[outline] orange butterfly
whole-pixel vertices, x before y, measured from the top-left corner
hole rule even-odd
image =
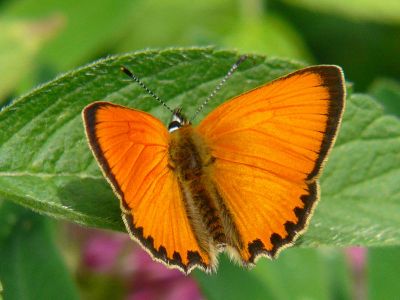
[[[245,266],[253,266],[259,256],[275,257],[280,250],[292,244],[306,228],[319,197],[319,185],[317,180],[324,162],[333,144],[342,116],[345,98],[344,79],[341,69],[336,66],[322,65],[302,69],[238,96],[224,103],[213,111],[197,126],[193,127],[178,109],[174,111],[168,131],[161,121],[147,113],[107,102],[94,102],[83,110],[83,118],[90,146],[104,174],[121,202],[122,217],[131,237],[139,242],[154,259],[187,273],[197,266],[208,272],[216,269],[218,252],[225,250]],[[160,101],[153,93],[128,70],[124,69],[126,73]],[[242,59],[228,72],[222,83],[230,76],[240,63]]]

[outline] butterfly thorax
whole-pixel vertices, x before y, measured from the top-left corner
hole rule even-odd
[[[212,157],[208,148],[201,138],[195,131],[191,125],[184,125],[184,126],[175,131],[170,134],[169,155],[171,165],[180,180],[184,182],[198,180],[203,176],[207,176],[208,169],[211,167],[212,161]]]

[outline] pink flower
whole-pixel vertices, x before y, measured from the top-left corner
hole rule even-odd
[[[138,248],[133,254],[132,258],[135,262],[134,264],[137,268],[132,280],[132,289],[128,299],[131,300],[164,299],[168,300],[183,299],[202,299],[200,292],[196,283],[192,278],[184,275],[179,271],[175,269],[169,269],[161,263],[157,263],[152,260],[148,253]]]
[[[143,250],[125,234],[97,231],[93,231],[88,235],[83,247],[82,260],[83,266],[90,271],[96,273],[108,273],[113,276],[121,279],[126,287],[126,299],[132,300],[165,299],[191,299],[198,300],[202,299],[201,294],[196,282],[190,277],[183,274],[179,271],[174,269],[169,269],[161,263],[153,261],[148,253]]]
[[[346,252],[350,265],[355,272],[363,272],[365,267],[366,261],[367,249],[362,247],[351,247],[346,249]]]
[[[353,299],[357,300],[366,299],[367,292],[366,283],[366,261],[367,249],[360,247],[353,247],[345,249],[345,252],[347,256],[351,271],[352,271],[353,291],[352,290],[353,295]]]
[[[83,260],[85,265],[92,270],[96,272],[111,272],[115,266],[119,255],[123,246],[126,244],[127,240],[125,235],[121,234],[105,234],[100,232],[89,236],[86,242],[83,254]]]

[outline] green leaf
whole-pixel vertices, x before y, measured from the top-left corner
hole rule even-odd
[[[255,268],[250,270],[244,269],[230,262],[225,256],[221,257],[220,265],[216,274],[205,274],[200,271],[195,271],[193,275],[196,279],[207,299],[256,299],[321,299],[349,299],[350,291],[349,286],[343,283],[349,281],[349,273],[342,253],[331,249],[324,249],[324,251],[317,251],[310,249],[291,248],[282,253],[278,260],[260,259]]]
[[[400,286],[398,282],[400,266],[400,247],[388,247],[386,248],[372,248],[368,250],[368,255],[367,282],[366,286],[368,289],[368,295],[370,300],[389,299],[397,299],[400,293]]]
[[[161,107],[135,83],[130,81],[119,69],[121,65],[125,65],[133,71],[173,107],[182,105],[189,114],[199,105],[222,78],[238,57],[237,53],[208,49],[194,49],[190,50],[170,50],[158,52],[152,51],[112,57],[71,72],[45,85],[16,101],[0,113],[0,125],[8,130],[0,132],[0,195],[35,210],[74,221],[86,225],[123,230],[118,202],[103,177],[87,146],[81,119],[81,111],[85,105],[100,99],[128,105],[144,110],[149,111],[167,123],[171,115]],[[243,64],[214,102],[208,107],[209,111],[220,102],[254,86],[298,68],[299,64],[277,59],[266,60],[262,57],[254,56]]]
[[[65,265],[54,242],[54,234],[50,221],[45,218],[8,201],[4,201],[0,206],[0,215],[4,216],[9,215],[16,221],[9,235],[0,239],[0,255],[1,259],[0,270],[0,276],[3,286],[5,299],[13,300],[44,299],[78,299],[77,291]]]
[[[171,1],[157,0],[150,1],[138,1],[129,20],[129,32],[117,47],[122,52],[138,49],[161,47],[167,47],[171,45],[180,46],[205,45],[220,45],[220,42],[236,23],[238,18],[239,11],[237,1],[231,0],[206,0],[189,2],[185,0],[175,0]]]
[[[299,6],[303,6],[313,10],[314,11],[319,11],[343,16],[344,15],[352,19],[379,22],[379,23],[398,24],[400,23],[400,2],[397,0],[386,0],[383,2],[372,0],[354,0],[350,1],[342,0],[282,0],[282,1]]]
[[[395,245],[400,244],[400,187],[397,182],[400,177],[400,123],[399,119],[384,114],[381,106],[370,97],[365,95],[355,94],[348,100],[339,138],[330,156],[321,180],[322,199],[311,222],[309,230],[304,237],[304,244],[311,246],[326,245],[346,246],[351,245],[366,245],[370,246]]]
[[[17,87],[20,82],[35,66],[34,61],[39,51],[43,46],[44,42],[50,38],[60,27],[60,21],[56,16],[39,21],[33,22],[9,19],[0,19],[0,26],[1,29],[0,34],[0,103]]]
[[[58,36],[47,44],[45,48],[40,53],[41,60],[45,67],[55,68],[55,70],[66,70],[95,57],[106,47],[112,47],[121,37],[125,31],[129,31],[129,21],[135,5],[139,1],[117,0],[103,0],[100,5],[96,0],[81,1],[77,0],[63,1],[41,0],[23,0],[19,1],[10,1],[3,5],[1,15],[9,17],[20,18],[42,18],[53,14],[65,20],[65,26]]]
[[[381,78],[374,81],[369,89],[370,93],[381,103],[382,103],[387,113],[397,115],[395,116],[400,116],[400,83],[392,79]]]
[[[238,53],[203,49],[177,49],[141,52],[111,57],[66,74],[21,98],[0,113],[0,125],[8,130],[0,132],[0,196],[47,214],[77,222],[86,225],[123,230],[118,203],[101,174],[86,144],[80,113],[84,106],[96,100],[106,100],[148,111],[167,124],[171,114],[160,106],[134,82],[130,82],[119,70],[120,65],[127,66],[172,107],[181,105],[190,115],[222,78],[238,57]],[[384,115],[381,107],[371,97],[355,95],[348,101],[341,134],[322,178],[322,199],[311,222],[310,229],[302,241],[304,245],[381,245],[400,244],[400,196],[396,179],[400,172],[400,124],[398,119]],[[281,59],[251,56],[239,69],[213,100],[199,119],[226,99],[302,67],[299,63]]]
[[[316,60],[321,63],[335,63],[341,65],[345,71],[346,77],[355,83],[355,90],[360,91],[365,91],[370,84],[372,80],[376,75],[397,78],[400,67],[400,60],[396,58],[400,52],[400,43],[397,42],[400,35],[400,26],[390,26],[386,24],[369,22],[361,22],[352,18],[348,18],[343,14],[334,14],[330,11],[323,13],[317,11],[312,7],[308,7],[298,6],[298,1],[290,1],[290,3],[282,1],[271,1],[271,10],[275,10],[291,22],[295,28],[299,29],[304,40]],[[384,7],[384,2],[374,1]],[[346,1],[350,3],[353,1]]]
[[[274,291],[269,290],[268,286],[252,271],[245,270],[237,266],[228,260],[225,256],[221,256],[217,273],[210,275],[198,270],[194,271],[193,275],[200,287],[206,299],[245,299],[251,295],[251,299],[276,299]]]
[[[165,47],[171,45],[187,46],[192,45],[219,45],[240,50],[240,51],[280,56],[285,56],[300,59],[311,59],[307,51],[305,45],[294,28],[277,15],[273,15],[268,12],[265,16],[262,7],[244,0],[241,6],[238,1],[226,0],[208,0],[189,2],[182,0],[166,1],[162,0],[138,1],[130,21],[130,32],[117,48],[122,51],[130,51],[134,49],[141,49],[151,47]],[[149,29],[144,32],[143,28]]]
[[[264,16],[253,15],[247,16],[243,18],[233,26],[231,32],[225,35],[222,44],[228,47],[240,50],[242,52],[247,52],[263,54],[272,56],[289,57],[310,62],[313,61],[303,40],[296,30],[283,18],[276,14],[269,13]]]

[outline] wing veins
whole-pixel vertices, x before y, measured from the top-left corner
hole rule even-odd
[[[144,191],[143,195],[148,195],[148,191],[151,189],[153,189],[153,192],[154,192],[154,186],[156,186],[156,183],[166,176],[167,174],[168,176],[168,171],[167,169],[165,173],[165,171],[161,173],[158,177],[151,182],[151,184],[148,184],[148,185]],[[139,210],[143,201],[140,201],[136,209]],[[145,180],[144,179],[141,183],[140,187],[136,190],[140,190],[142,187]],[[159,164],[158,164],[149,172],[151,172],[156,168],[157,168]],[[152,194],[156,194],[154,193],[152,193]],[[142,200],[144,198],[143,196]],[[135,195],[136,197],[136,194]]]
[[[284,146],[284,144],[288,144],[299,148],[311,151],[317,154],[319,153],[309,148],[303,148],[297,144],[295,144],[287,140],[282,139],[279,137],[275,135],[270,134],[257,129],[252,128],[248,130],[254,132],[255,132],[268,137],[272,139],[274,139],[282,143],[283,148],[286,148],[288,151],[292,151],[293,150],[285,147]],[[312,137],[301,134],[293,133],[295,135],[300,135],[304,137],[311,138],[313,138]],[[308,158],[307,158],[308,160],[312,161],[314,161]]]
[[[132,171],[135,166],[135,165],[138,160],[138,159],[142,154],[145,148],[146,147],[142,147],[142,149],[140,149],[140,151],[135,160],[130,167],[128,172],[128,176],[130,175]],[[127,184],[126,182],[126,187],[128,187],[132,180],[133,176],[128,180]],[[122,183],[121,186],[122,188]]]
[[[235,161],[227,158],[223,158],[216,156],[216,158],[222,160],[235,164],[243,165],[248,167],[257,169],[261,171],[265,172],[289,182],[297,183],[297,181],[293,180],[292,180],[281,175],[259,166],[257,166],[247,163]],[[295,169],[288,167],[290,166],[285,166],[278,163],[261,158],[248,155],[242,155],[244,156],[251,157],[263,160],[271,163],[276,164],[284,168],[286,168],[303,174],[308,175],[308,173],[298,172],[300,171]]]
[[[110,165],[110,169],[113,170],[113,169],[116,165],[120,163],[120,161],[126,157],[127,152],[129,152],[132,148],[134,145],[132,142],[127,149],[121,156],[118,160],[118,161],[113,164],[113,166]],[[108,151],[110,150],[106,150],[104,153],[104,154]]]
[[[107,145],[107,148],[102,149],[102,150],[104,154],[112,150],[117,146],[120,144],[126,144],[126,141],[124,140],[118,140],[118,141],[110,145]],[[130,142],[128,143],[132,144],[134,143]]]

